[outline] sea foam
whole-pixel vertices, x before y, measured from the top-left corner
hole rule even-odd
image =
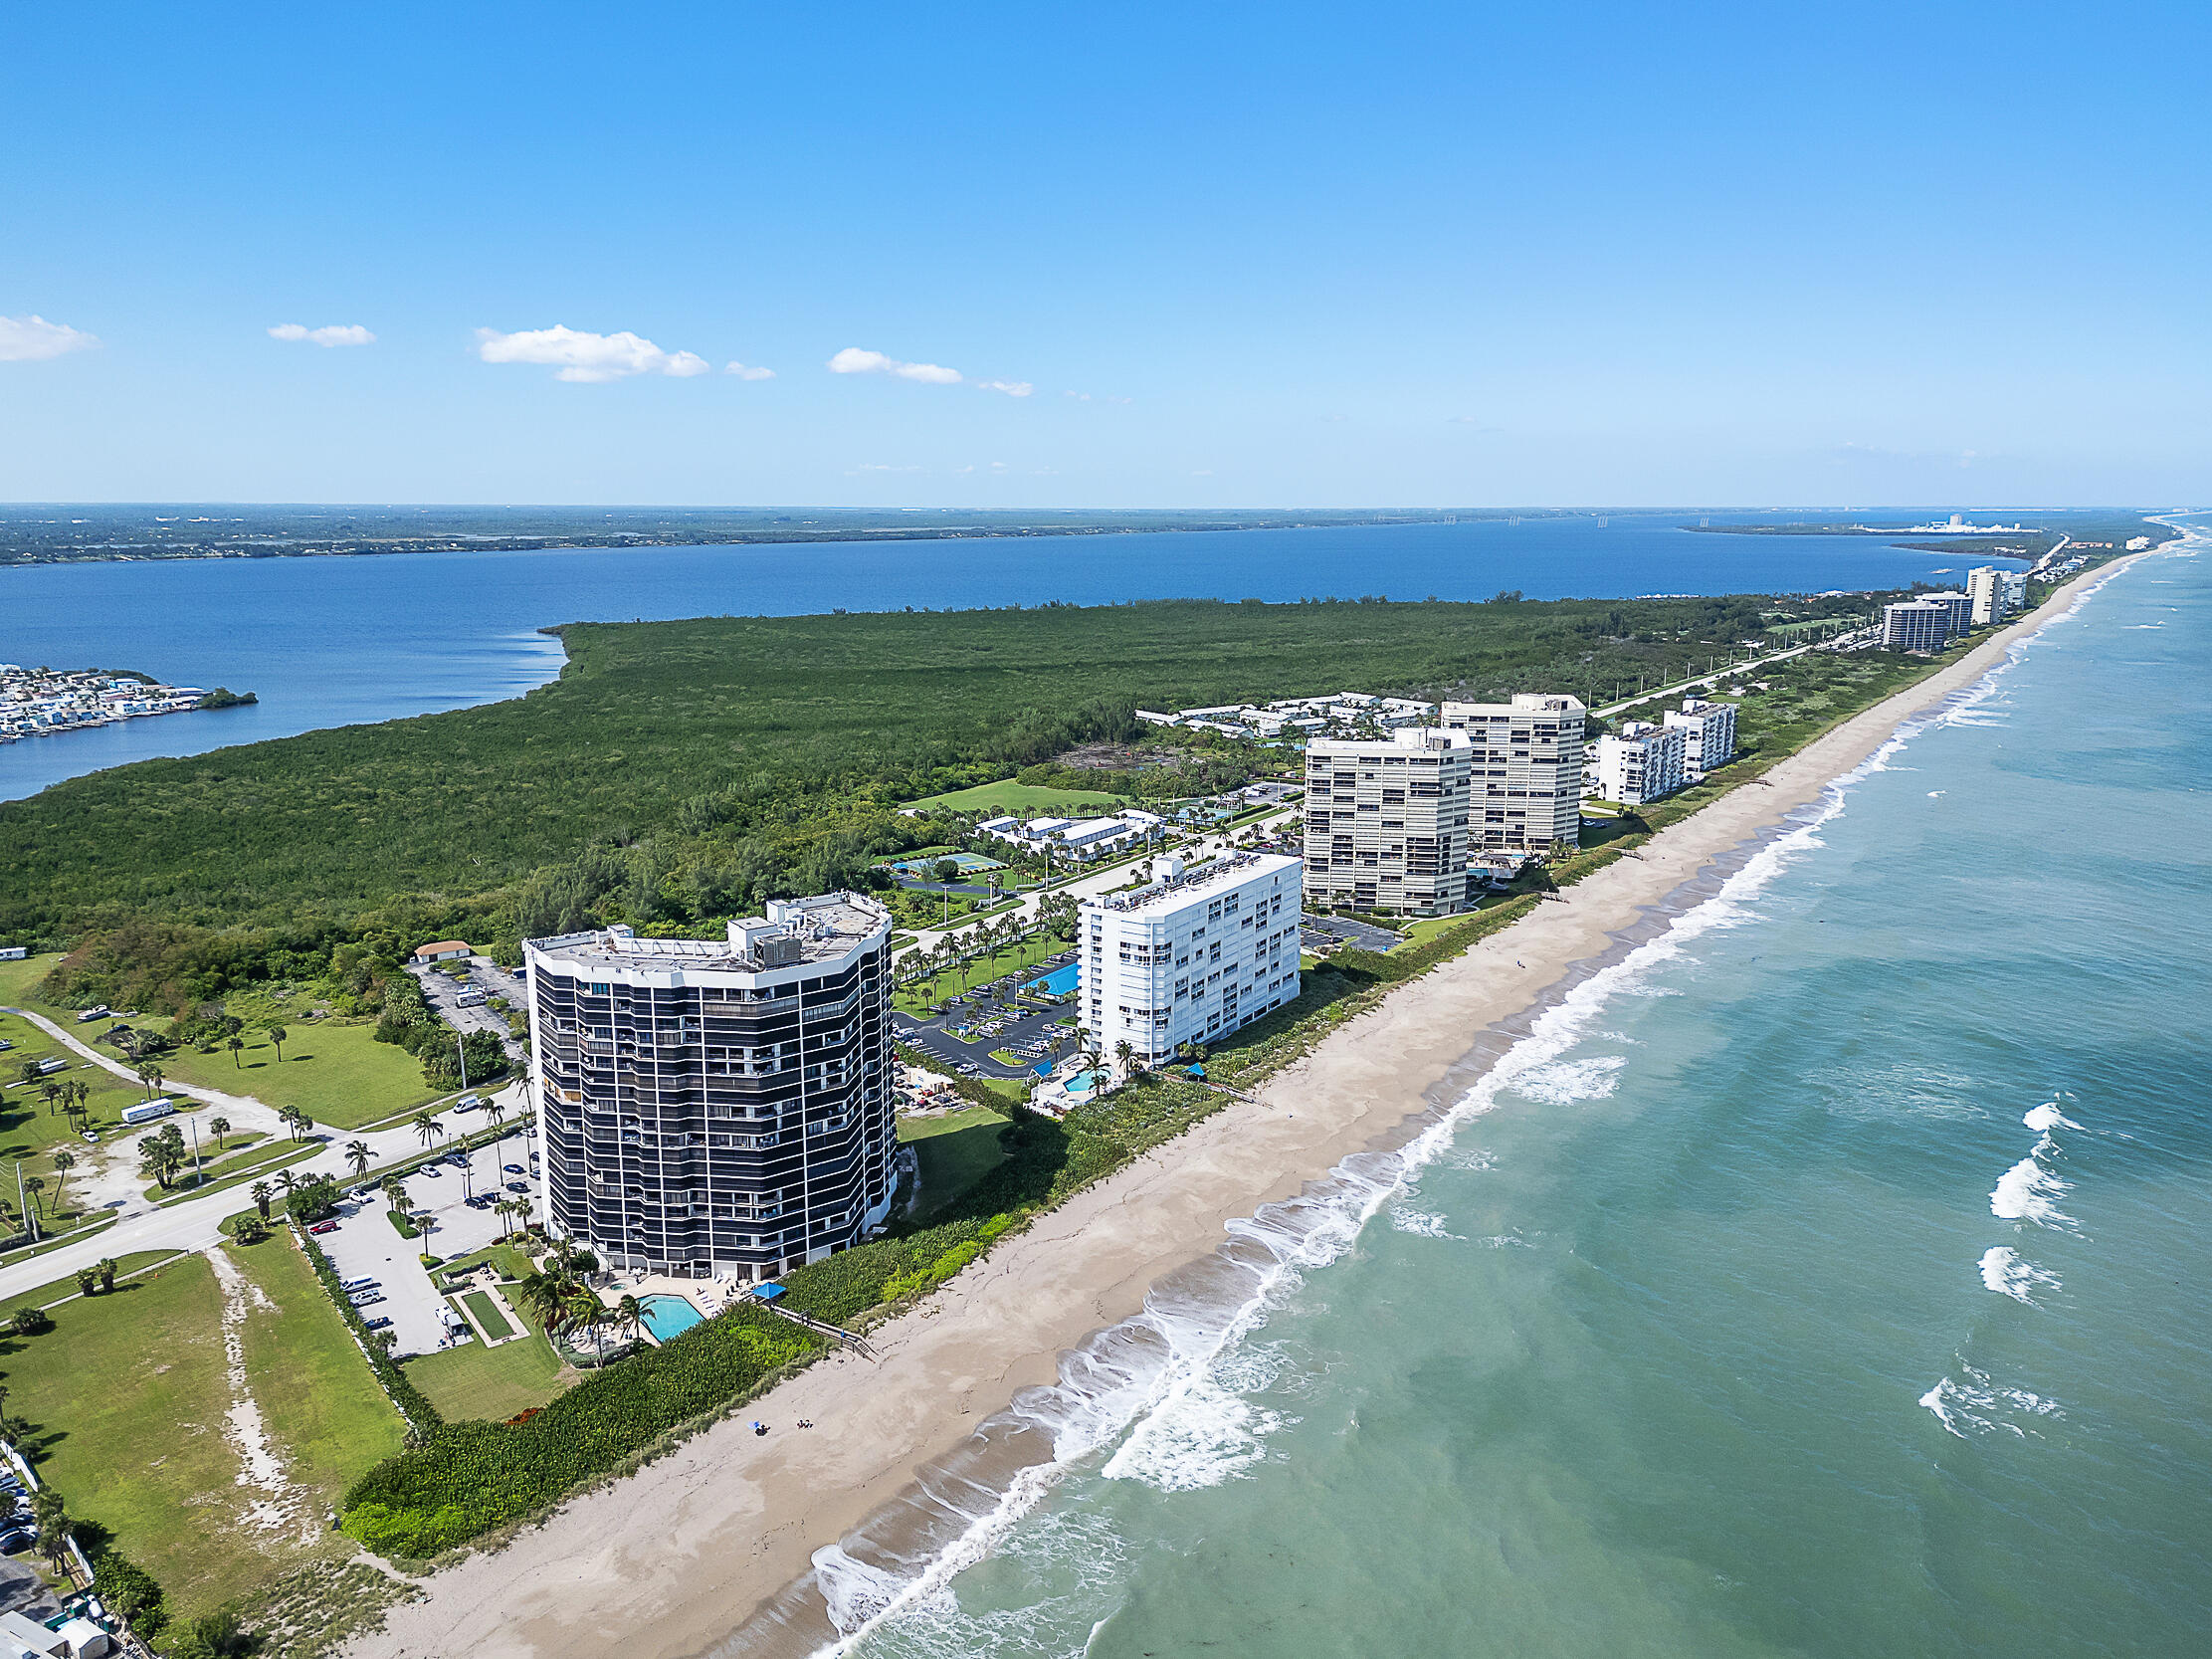
[[[2038,1306],[2029,1292],[2036,1288],[2055,1288],[2060,1284],[2057,1275],[2026,1261],[2011,1247],[1997,1246],[1985,1252],[1979,1263],[1980,1277],[1988,1290],[2030,1306]]]

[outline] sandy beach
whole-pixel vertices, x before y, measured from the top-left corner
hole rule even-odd
[[[1982,677],[2023,636],[2051,621],[2133,558],[2097,570],[1932,677],[1847,723],[1720,800],[1390,997],[1260,1090],[1035,1223],[914,1311],[873,1333],[874,1359],[844,1353],[815,1366],[624,1480],[578,1496],[543,1525],[430,1577],[422,1594],[344,1651],[358,1659],[627,1654],[642,1659],[810,1652],[835,1635],[810,1572],[815,1553],[845,1540],[862,1564],[832,1574],[839,1598],[876,1576],[865,1563],[928,1555],[1052,1449],[1038,1422],[1043,1385],[1111,1367],[1116,1330],[1128,1363],[1141,1367],[1148,1333],[1123,1326],[1153,1294],[1226,1307],[1261,1268],[1266,1249],[1229,1231],[1231,1222],[1298,1195],[1357,1154],[1402,1146],[1577,984],[1704,899],[1909,720]]]

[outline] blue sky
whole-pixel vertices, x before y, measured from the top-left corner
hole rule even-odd
[[[14,8],[0,69],[0,499],[1046,505],[1748,505],[2171,503],[2212,498],[2212,313],[2206,309],[2211,123],[2192,78],[2212,47],[2212,7],[2140,5],[760,6],[246,5]],[[284,327],[365,329],[368,344],[271,337]]]

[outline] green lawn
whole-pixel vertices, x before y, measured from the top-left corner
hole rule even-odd
[[[499,1305],[487,1291],[474,1290],[464,1294],[461,1300],[482,1330],[494,1341],[503,1340],[512,1334],[513,1328],[503,1314]]]
[[[1019,813],[1029,816],[1075,815],[1098,815],[1120,804],[1121,797],[1098,791],[1073,790],[1055,786],[1024,785],[1009,779],[936,795],[909,804],[922,807],[941,807],[964,812],[990,809],[1003,813]],[[1057,812],[1060,808],[1072,809],[1066,813]]]
[[[265,1532],[249,1520],[255,1492],[238,1484],[242,1461],[225,1432],[232,1405],[220,1322],[222,1295],[207,1259],[192,1254],[101,1296],[70,1302],[53,1312],[56,1329],[42,1337],[0,1341],[10,1413],[30,1420],[42,1474],[64,1493],[73,1514],[110,1530],[122,1550],[162,1583],[172,1614],[188,1616],[255,1593],[309,1559],[336,1554],[320,1521],[350,1481],[401,1444],[401,1429],[337,1315],[285,1236],[277,1235],[232,1257],[276,1306],[248,1311],[243,1337],[246,1377],[294,1494],[295,1521]]]
[[[82,1162],[92,1153],[66,1116],[46,1103],[37,1084],[18,1083],[24,1063],[51,1058],[65,1059],[68,1069],[52,1074],[52,1082],[79,1081],[91,1087],[87,1102],[90,1127],[104,1136],[119,1126],[121,1109],[145,1097],[141,1088],[88,1062],[25,1018],[0,1014],[0,1036],[13,1045],[0,1053],[0,1080],[9,1086],[0,1090],[0,1160],[31,1159],[43,1175],[52,1149],[65,1146]]]
[[[4,1319],[20,1308],[28,1306],[42,1306],[79,1293],[76,1277],[72,1275],[0,1301],[0,1319]],[[178,1253],[168,1250],[133,1252],[116,1259],[118,1276],[132,1273]]]
[[[948,969],[929,979],[915,981],[895,991],[895,1005],[909,1014],[924,1015],[931,1006],[964,990],[983,985],[1006,974],[1033,967],[1055,953],[1069,947],[1070,939],[1031,937],[1012,947],[1003,947],[987,957],[975,957],[962,969]]]
[[[253,1097],[275,1107],[298,1105],[321,1124],[343,1130],[354,1129],[410,1111],[437,1098],[440,1093],[423,1082],[420,1061],[396,1045],[375,1042],[371,1024],[292,1023],[281,1055],[258,1028],[245,1032],[249,1045],[236,1059],[225,1050],[206,1055],[187,1048],[161,1057],[159,1063],[167,1077],[186,1084]]]
[[[943,1117],[901,1120],[898,1129],[900,1140],[914,1144],[919,1165],[919,1199],[914,1214],[923,1217],[940,1209],[979,1180],[1006,1157],[1000,1143],[1000,1133],[1009,1120],[999,1113],[978,1105]]]
[[[449,1422],[475,1419],[503,1422],[528,1408],[544,1405],[562,1391],[561,1364],[538,1324],[526,1311],[517,1310],[530,1331],[526,1340],[505,1342],[492,1348],[477,1341],[405,1362],[407,1374]]]
[[[287,1478],[315,1495],[309,1512],[318,1519],[337,1506],[345,1489],[371,1466],[401,1449],[406,1426],[381,1390],[346,1326],[289,1233],[280,1230],[257,1246],[228,1248],[273,1306],[250,1310],[244,1334],[248,1382],[271,1433],[288,1458]]]

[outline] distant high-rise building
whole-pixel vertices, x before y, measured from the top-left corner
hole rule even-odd
[[[1969,595],[1963,591],[1950,590],[1928,592],[1917,596],[1920,600],[1945,606],[1950,616],[1950,632],[1954,637],[1965,634],[1973,625],[1973,605]]]
[[[1170,1057],[1181,1043],[1211,1043],[1299,995],[1302,893],[1299,859],[1250,853],[1233,855],[1185,871],[1178,860],[1165,859],[1163,877],[1141,888],[1085,900],[1078,911],[1080,1020],[1110,1058],[1125,1040],[1139,1061],[1154,1062]]]
[[[531,1016],[533,1098],[543,1133],[542,1213],[553,1232],[587,1246],[609,1265],[682,1275],[767,1278],[857,1242],[889,1213],[894,1185],[889,911],[867,896],[842,893],[768,905],[766,917],[729,923],[725,939],[648,938],[619,927],[525,941]]]
[[[1686,737],[1686,768],[1694,779],[1731,760],[1736,750],[1737,706],[1686,696],[1680,710],[1665,712],[1663,725],[1681,729]]]
[[[1440,710],[1444,726],[1466,732],[1470,743],[1469,841],[1477,848],[1504,848],[1540,851],[1557,841],[1578,845],[1586,710],[1580,700],[1569,695],[1517,694],[1507,704],[1444,703]]]
[[[1911,651],[1939,651],[1947,644],[1953,633],[1953,611],[1949,605],[1926,598],[1884,605],[1881,643],[1884,649]]]
[[[1687,732],[1683,726],[1629,721],[1618,735],[1608,733],[1598,739],[1596,766],[1598,798],[1632,806],[1658,800],[1683,788],[1688,781]]]
[[[1472,744],[1463,732],[1418,726],[1370,739],[1313,739],[1307,743],[1304,890],[1321,907],[1378,911],[1395,915],[1437,916],[1463,910],[1468,902]]]

